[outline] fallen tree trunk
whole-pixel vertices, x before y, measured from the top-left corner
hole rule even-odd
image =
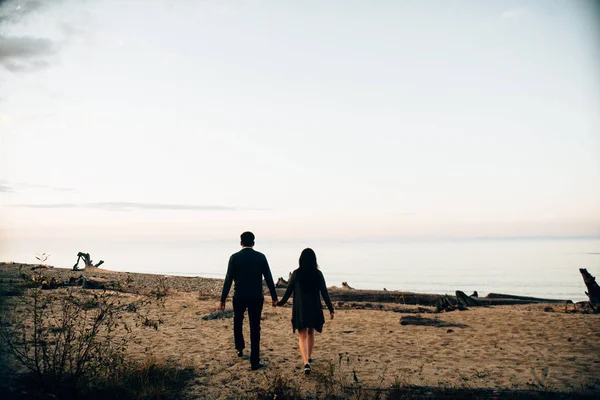
[[[469,296],[467,296],[464,292],[460,291],[456,291],[456,296],[458,304],[466,307],[471,306],[482,306],[482,304],[478,301]]]
[[[46,265],[42,264],[38,264],[40,265],[33,265],[35,266],[31,267],[31,270],[44,269],[54,268],[51,266]]]
[[[82,287],[86,289],[109,289],[110,283],[112,283],[108,280],[103,278],[92,277],[86,278],[84,276],[83,280]]]
[[[436,304],[436,312],[440,312],[445,311],[449,312],[457,309],[457,303],[455,300],[450,298],[450,297],[446,295],[444,296],[440,296],[437,301]]]
[[[563,303],[567,302],[572,303],[572,300],[549,299],[521,296],[506,294],[489,293],[486,297],[490,299],[512,299],[526,301],[530,303]]]
[[[434,306],[438,305],[438,299],[446,296],[453,306],[458,304],[455,296],[450,296],[435,294],[403,292],[398,291],[342,289],[333,287],[328,289],[332,301],[357,302],[390,303],[413,305]],[[491,294],[491,296],[485,297],[479,297],[475,300],[481,305],[510,305],[540,303],[560,303],[564,304],[566,302],[573,303],[569,300],[543,299],[528,297],[497,294]],[[280,298],[284,295],[286,289],[278,288],[276,290]]]
[[[584,268],[580,268],[580,272],[582,276],[587,289],[588,290],[584,293],[588,296],[591,306],[596,310],[600,308],[600,287],[596,281],[594,276],[593,276]]]

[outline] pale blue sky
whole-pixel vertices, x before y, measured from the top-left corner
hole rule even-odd
[[[600,8],[592,1],[129,1],[29,1],[0,1],[0,227],[6,236],[123,237],[224,238],[249,228],[268,238],[321,237],[358,237],[584,235],[600,235]]]

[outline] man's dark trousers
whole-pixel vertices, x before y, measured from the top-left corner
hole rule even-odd
[[[245,343],[242,330],[244,315],[247,308],[248,312],[249,322],[250,328],[250,333],[251,349],[250,360],[252,365],[256,365],[260,360],[260,326],[262,310],[263,308],[264,298],[252,299],[239,299],[234,297],[233,301],[234,317],[234,338],[236,350],[241,351],[245,348]]]

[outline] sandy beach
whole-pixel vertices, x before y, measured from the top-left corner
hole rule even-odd
[[[312,376],[301,375],[301,360],[290,322],[291,307],[274,308],[265,303],[262,325],[261,355],[268,368],[261,371],[251,371],[247,354],[240,360],[233,351],[232,318],[206,320],[201,318],[217,311],[222,280],[214,279],[122,273],[99,269],[73,272],[66,269],[51,268],[41,271],[45,276],[66,282],[70,276],[100,277],[113,282],[121,282],[124,301],[138,298],[159,285],[168,288],[163,304],[148,311],[160,322],[158,329],[135,328],[139,343],[131,343],[128,350],[132,358],[142,358],[151,355],[159,359],[172,359],[184,366],[193,368],[196,374],[185,390],[187,398],[256,398],[257,388],[265,386],[275,376],[281,376],[293,383],[306,398],[322,398],[326,392],[323,382],[327,379],[336,381],[348,396],[393,386],[407,388],[433,388],[438,391],[466,390],[476,394],[479,389],[510,393],[555,393],[563,396],[600,394],[600,315],[572,311],[575,307],[562,304],[527,304],[472,307],[464,311],[433,313],[433,307],[387,303],[370,303],[365,307],[343,305],[337,309],[335,320],[327,320],[322,335],[317,333]],[[22,273],[31,274],[30,266],[3,262],[0,266],[0,274],[4,287],[23,278]],[[401,324],[401,320],[417,316],[437,321],[438,326]],[[249,339],[247,319],[244,326],[247,343]],[[226,309],[232,309],[229,297]]]

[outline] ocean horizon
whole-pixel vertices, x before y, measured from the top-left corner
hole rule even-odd
[[[307,247],[313,248],[317,254],[319,264],[329,286],[340,286],[343,281],[355,288],[380,290],[384,289],[423,293],[452,294],[458,289],[469,294],[476,290],[481,297],[491,292],[579,301],[587,299],[579,268],[586,268],[594,276],[600,275],[600,237],[488,238],[355,240],[271,240],[257,241],[256,250],[264,253],[268,258],[274,279],[288,276],[296,267],[300,252]],[[100,241],[49,239],[4,241],[1,259],[6,262],[37,263],[36,253],[47,252],[50,256],[46,263],[55,267],[72,268],[78,251],[88,252],[94,261],[104,260],[103,268],[116,271],[217,278],[224,278],[229,256],[240,249],[237,240],[189,240],[172,242],[152,240],[124,241]]]

